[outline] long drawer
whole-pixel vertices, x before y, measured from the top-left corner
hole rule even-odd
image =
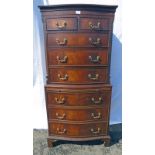
[[[51,65],[68,65],[66,66],[73,65],[93,65],[91,66],[100,65],[108,65],[108,50],[106,49],[82,49],[73,49],[75,48],[69,49],[71,48],[63,49],[54,49],[50,48],[46,50],[48,51],[47,53],[48,63],[49,67]]]
[[[107,104],[103,107],[97,108],[92,107],[86,108],[79,108],[75,109],[72,107],[73,108],[68,107],[70,108],[64,107],[66,108],[62,107],[54,107],[48,108],[48,119],[51,120],[56,120],[60,121],[58,120],[65,121],[98,121],[96,120],[108,121],[108,111],[109,107]]]
[[[103,32],[105,33],[48,33],[47,36],[47,46],[50,47],[109,47],[109,33],[107,32]]]
[[[49,125],[49,135],[57,135],[62,136],[79,137],[86,137],[93,136],[106,135],[107,133],[108,128],[107,127],[108,123],[106,121],[105,123],[103,122],[86,123],[82,124],[72,124],[64,123],[50,122]]]
[[[108,69],[107,67],[99,68],[69,68],[63,67],[65,68],[49,68],[48,82],[51,83],[70,83],[75,84],[75,83],[79,84],[86,83],[107,83],[108,79]]]
[[[87,106],[102,105],[104,107],[108,104],[110,103],[111,95],[111,91],[100,91],[96,92],[96,91],[92,89],[90,90],[85,90],[82,88],[81,87],[80,93],[78,90],[74,90],[72,89],[61,92],[56,92],[56,90],[59,91],[59,89],[53,89],[53,91],[47,89],[46,87],[46,95],[47,105],[48,107],[57,105],[66,106]]]

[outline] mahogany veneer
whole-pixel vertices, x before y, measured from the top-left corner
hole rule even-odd
[[[74,48],[70,49],[54,49],[49,48],[46,50],[48,50],[47,54],[48,60],[48,65],[50,66],[48,67],[57,65],[62,66],[79,66],[77,65],[84,66],[107,66],[108,64],[108,50],[106,49],[101,48],[99,49],[82,49],[84,48],[78,49]]]
[[[62,68],[55,67],[57,68],[53,67],[55,68],[49,68],[49,75],[48,82],[51,83],[63,83],[78,84],[101,83],[107,83],[108,77],[108,68],[92,68],[92,67],[87,68],[83,68],[75,67],[77,68],[61,67]]]
[[[105,105],[104,108],[100,106],[101,107],[90,107],[82,108],[82,109],[78,107],[74,107],[70,108],[66,107],[65,108],[59,107],[60,106],[48,108],[49,114],[48,112],[48,116],[49,120],[55,120],[62,121],[60,120],[73,121],[97,121],[99,120],[108,121],[108,105]]]
[[[102,34],[94,33],[93,34],[87,33],[76,33],[74,32],[62,33],[55,32],[47,34],[47,46],[49,47],[53,46],[51,47],[108,47],[109,45],[109,43],[108,32]]]
[[[47,106],[50,107],[50,106],[59,105],[64,107],[65,106],[92,106],[101,105],[101,107],[105,106],[110,104],[111,94],[111,90],[102,90],[100,86],[98,91],[94,88],[88,89],[85,90],[81,88],[83,90],[78,90],[78,87],[75,91],[73,88],[71,88],[68,90],[63,90],[58,88],[51,90],[47,87],[46,88],[46,100],[48,104]],[[84,86],[86,87],[85,84]],[[59,91],[61,92],[58,92]]]
[[[68,136],[66,137],[76,138],[74,137],[83,138],[91,137],[100,136],[98,135],[102,136],[107,134],[107,121],[106,123],[102,122],[85,123],[83,124],[77,124],[73,123],[75,124],[65,123],[52,122],[50,123],[49,124],[49,130],[50,136],[54,135],[61,136],[63,135],[64,137]]]
[[[67,27],[63,30],[76,30],[78,25],[77,24],[77,18],[72,18],[68,17],[70,18],[48,18],[46,21],[47,24],[46,27],[47,30],[58,30],[58,26],[62,24],[63,21],[66,21],[67,25]]]
[[[109,119],[112,87],[109,82],[110,64],[111,53],[112,33],[114,14],[117,6],[93,5],[85,5],[80,4],[78,5],[63,5],[39,6],[42,15],[45,40],[46,59],[47,79],[47,83],[45,86],[46,104],[48,120],[48,147],[52,146],[54,140],[63,140],[78,141],[95,140],[99,139],[103,140],[106,146],[110,143],[110,137],[108,133],[109,127]]]

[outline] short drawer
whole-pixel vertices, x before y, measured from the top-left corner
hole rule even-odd
[[[50,123],[49,124],[49,134],[52,135],[68,136],[73,137],[86,137],[93,136],[106,135],[107,133],[108,125],[107,121],[106,123],[100,122],[99,124],[98,122],[86,124],[70,124],[62,123],[52,122]]]
[[[53,91],[48,91],[46,88],[46,94],[47,106],[49,107],[57,105],[66,106],[88,106],[101,105],[106,108],[110,103],[111,97],[111,91],[100,91],[96,92],[95,90],[91,89],[92,90],[86,89],[81,91],[77,90],[72,90],[74,89],[67,90],[63,92],[55,92],[59,90],[60,89],[55,90],[54,88]]]
[[[93,65],[91,66],[98,65],[108,65],[108,50],[106,49],[87,49],[53,49],[49,48],[47,51],[48,63],[49,67],[51,65]]]
[[[82,17],[84,18],[80,18],[80,29],[83,30],[99,31],[104,30],[108,30],[110,29],[109,20],[108,18],[94,18],[88,17],[90,18],[86,17]]]
[[[80,83],[78,84],[85,83],[107,83],[108,81],[108,69],[107,67],[99,68],[91,68],[91,67],[87,69],[85,68],[71,68],[67,67],[69,68],[49,68],[48,82],[51,83]]]
[[[60,31],[71,30],[76,30],[77,28],[77,18],[71,18],[67,17],[69,18],[48,18],[46,21],[46,30],[56,30]]]
[[[95,107],[87,108],[82,108],[82,109],[80,108],[76,109],[68,107],[67,108],[61,107],[58,108],[54,107],[48,108],[48,116],[49,120],[53,120],[54,118],[54,120],[69,121],[98,121],[96,120],[108,121],[108,107],[107,103],[104,107],[100,108],[93,108]]]
[[[109,33],[107,32],[105,32],[100,34],[98,33],[94,34],[90,33],[51,33],[53,34],[49,33],[47,35],[47,43],[48,47],[109,47]]]

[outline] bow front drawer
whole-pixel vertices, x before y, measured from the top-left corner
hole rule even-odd
[[[48,47],[108,47],[109,45],[109,36],[108,32],[104,32],[106,33],[98,34],[78,33],[51,33],[53,34],[49,33],[47,35],[47,41]]]
[[[108,107],[109,107],[106,103],[105,106],[100,108],[93,108],[95,107],[87,108],[81,108],[83,109],[76,108],[78,109],[67,107],[60,107],[58,108],[54,107],[48,108],[48,116],[49,120],[55,120],[60,121],[58,120],[65,121],[98,121],[96,120],[108,121]]]
[[[49,30],[66,31],[64,30],[76,30],[77,28],[77,18],[71,18],[67,17],[69,18],[50,18],[46,20],[46,29]]]
[[[64,68],[49,68],[48,82],[51,83],[80,83],[78,84],[87,83],[106,83],[108,79],[108,68],[104,67],[100,69],[101,68],[87,68],[89,69],[81,68],[77,68],[71,69],[66,67]]]
[[[49,131],[50,135],[58,135],[62,136],[79,137],[83,137],[96,136],[103,135],[107,134],[107,123],[102,122],[100,123],[97,122],[93,123],[85,124],[87,123],[83,124],[70,124],[62,123],[52,122],[50,123],[49,124]]]
[[[90,18],[86,17],[84,18],[80,18],[80,29],[83,30],[99,31],[104,30],[108,30],[110,29],[109,24],[109,19],[107,18],[94,18],[88,17]]]
[[[69,66],[70,65],[93,65],[91,66],[98,65],[108,65],[108,50],[106,49],[72,49],[53,49],[49,48],[47,53],[48,57],[48,64],[49,66],[54,65],[65,65]]]
[[[67,90],[64,92],[55,92],[59,90],[60,89],[53,90],[52,92],[47,89],[46,90],[46,99],[48,104],[46,105],[49,107],[58,105],[65,106],[86,106],[103,105],[101,106],[105,107],[110,104],[111,95],[111,91],[105,91],[101,90],[97,92],[96,91],[92,89],[90,90],[88,89],[80,91],[76,90],[73,91],[73,89]]]

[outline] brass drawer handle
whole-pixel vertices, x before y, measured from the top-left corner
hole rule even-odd
[[[57,132],[58,134],[62,134],[66,133],[67,130],[65,129],[64,128],[61,132],[59,128],[57,128]]]
[[[66,21],[62,21],[62,23],[60,25],[57,21],[56,25],[58,29],[62,29],[66,28],[67,24],[67,22]]]
[[[88,74],[88,78],[95,81],[96,80],[98,80],[99,76],[99,74],[95,74],[95,77],[94,77],[90,74]]]
[[[56,43],[59,45],[66,45],[67,43],[67,38],[64,38],[63,41],[60,41],[57,37],[56,39]]]
[[[91,132],[94,134],[99,134],[101,130],[99,127],[96,131],[92,128],[91,127]]]
[[[101,44],[101,39],[99,38],[98,37],[95,42],[94,39],[90,38],[89,38],[89,42],[93,45],[96,46]]]
[[[91,98],[91,101],[95,104],[100,104],[102,102],[102,98],[100,96],[98,100],[99,101],[95,101],[95,98]]]
[[[89,60],[94,63],[96,63],[100,61],[100,56],[97,56],[96,59],[93,59],[92,56],[89,56]]]
[[[65,81],[68,80],[68,75],[66,73],[64,77],[63,76],[62,78],[60,74],[58,74],[58,78],[61,80]]]
[[[55,97],[55,99],[56,103],[60,104],[64,104],[65,100],[65,98],[59,99]]]
[[[100,119],[101,118],[101,114],[100,111],[96,117],[94,113],[91,113],[91,116],[95,119]]]
[[[97,23],[97,25],[93,25],[92,22],[89,22],[89,28],[93,30],[97,30],[100,29],[100,22]]]
[[[68,58],[69,57],[65,56],[61,59],[58,55],[57,58],[57,60],[61,63],[66,63]]]
[[[59,119],[64,119],[66,115],[65,113],[61,116],[60,117],[58,113],[56,113],[56,117]]]

